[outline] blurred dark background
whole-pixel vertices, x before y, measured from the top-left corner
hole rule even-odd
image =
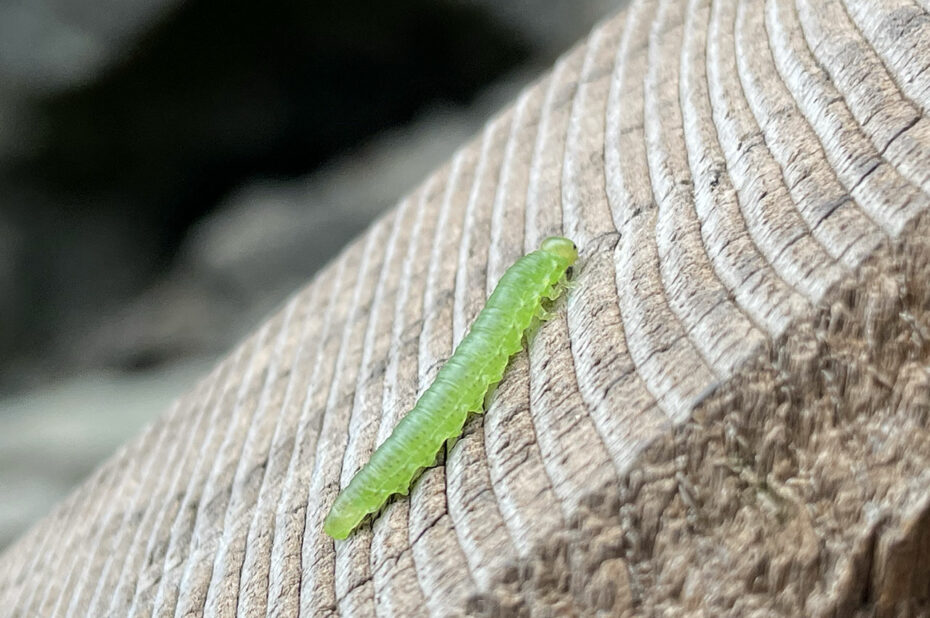
[[[121,442],[161,411],[221,354],[309,277],[349,240],[483,125],[487,118],[618,4],[617,0],[399,0],[387,3],[367,0],[272,0],[268,2],[189,0],[0,0],[0,547],[43,512]]]

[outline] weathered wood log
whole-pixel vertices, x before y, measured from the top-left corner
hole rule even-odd
[[[930,613],[930,224],[925,216],[930,198],[930,17],[926,0],[665,0],[638,3],[600,26],[394,210],[379,220],[166,415],[102,466],[88,482],[4,554],[0,563],[0,608],[15,615],[369,615],[567,613],[843,614]],[[331,500],[435,374],[507,265],[553,232],[571,236],[583,251],[575,289],[510,367],[485,416],[475,417],[441,464],[424,472],[412,491],[344,542],[333,543],[321,530]]]

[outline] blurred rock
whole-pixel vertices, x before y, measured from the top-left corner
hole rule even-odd
[[[237,191],[214,212],[193,228],[181,249],[180,264],[205,278],[219,281],[248,304],[267,304],[265,298],[292,291],[387,208],[393,204],[441,161],[446,159],[483,124],[489,106],[483,101],[469,110],[453,108],[434,109],[409,126],[386,133],[302,180],[282,182],[256,181]]]
[[[192,359],[180,364],[152,371],[144,375],[129,376],[119,373],[95,373],[47,387],[41,391],[0,400],[0,548],[44,514],[76,484],[81,481],[106,457],[154,418],[165,411],[179,392],[191,387],[195,379],[209,368],[210,361]]]
[[[437,161],[445,160],[483,125],[487,118],[528,79],[521,73],[499,83],[469,108],[435,108],[407,127],[387,132],[306,178],[293,181],[258,180],[237,190],[212,214],[193,227],[183,243],[175,267],[156,284],[118,313],[107,315],[103,324],[75,347],[96,366],[135,368],[192,354],[219,353],[227,349],[287,297],[303,284],[348,242],[434,168]]]
[[[176,5],[180,0],[3,0],[0,4],[0,81],[10,86],[6,90],[32,95],[57,91],[88,82],[119,58],[137,36]]]
[[[593,24],[616,11],[626,4],[628,0],[510,0],[503,2],[496,0],[460,0],[464,2],[479,6],[516,31],[536,49],[537,58],[547,66],[553,59],[589,32]]]

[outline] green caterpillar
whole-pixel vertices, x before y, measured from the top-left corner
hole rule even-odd
[[[544,301],[556,299],[566,286],[568,270],[578,258],[577,248],[572,241],[562,237],[549,237],[542,243],[540,249],[521,258],[506,271],[467,334],[411,411],[399,422],[388,439],[372,454],[371,458],[337,497],[324,522],[324,531],[333,538],[345,539],[366,516],[380,509],[393,493],[406,494],[413,480],[420,470],[432,464],[445,441],[459,437],[469,412],[481,412],[485,396],[491,387],[500,381],[510,357],[521,349],[523,333],[545,315]]]

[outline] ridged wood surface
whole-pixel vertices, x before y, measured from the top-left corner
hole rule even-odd
[[[15,616],[254,616],[647,613],[802,613],[926,611],[930,590],[930,503],[928,499],[930,384],[930,245],[922,215],[930,204],[930,3],[920,0],[641,0],[606,21],[395,208],[378,220],[168,412],[110,459],[79,489],[0,557],[0,613]],[[334,497],[432,380],[507,266],[554,233],[571,237],[581,249],[573,289],[510,366],[489,407],[416,483],[409,498],[396,499],[343,543],[325,536],[321,523]]]

